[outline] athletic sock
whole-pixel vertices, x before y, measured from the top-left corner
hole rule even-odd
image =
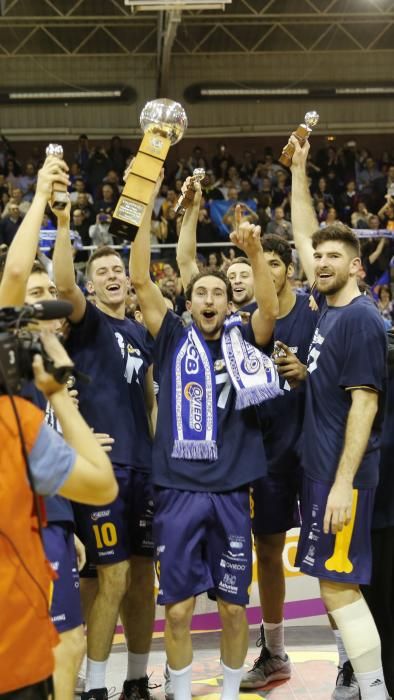
[[[233,669],[228,667],[222,662],[221,663],[223,671],[223,684],[221,696],[221,700],[238,700],[240,683],[243,675],[244,670],[243,666],[237,669]]]
[[[174,694],[174,700],[191,700],[191,690],[192,668],[192,663],[190,665],[179,670],[172,670],[169,665],[168,668],[169,672]]]
[[[85,691],[88,691],[92,689],[98,689],[106,687],[105,682],[106,671],[107,661],[95,661],[88,658],[87,659],[86,676],[85,687]]]
[[[127,674],[126,679],[131,680],[143,678],[147,675],[147,669],[149,656],[149,652],[144,654],[138,654],[128,651],[128,659]]]
[[[284,622],[283,620],[279,623],[271,623],[263,622],[264,633],[266,642],[266,646],[269,652],[274,656],[278,656],[284,658],[286,654],[284,644]]]
[[[338,664],[338,666],[342,669],[345,662],[348,661],[348,656],[342,640],[341,633],[337,630],[333,630],[339,657]]]
[[[387,696],[382,667],[375,671],[364,672],[360,673],[360,672],[355,673],[360,689],[362,700],[384,700]]]

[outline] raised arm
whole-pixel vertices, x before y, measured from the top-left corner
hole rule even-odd
[[[167,307],[159,288],[151,279],[150,274],[150,227],[153,208],[153,203],[156,195],[156,191],[160,188],[162,177],[160,177],[157,186],[150,203],[147,207],[136,237],[131,246],[130,253],[129,269],[131,282],[136,291],[138,300],[144,319],[146,326],[153,337],[157,336],[167,311]]]
[[[13,306],[23,304],[25,299],[27,283],[35,259],[39,241],[39,236],[43,217],[47,203],[51,195],[54,182],[62,182],[65,186],[69,184],[67,172],[68,168],[65,162],[53,156],[48,156],[43,166],[38,173],[36,193],[30,207],[22,221],[10,246],[7,257],[2,280],[0,286],[0,306]]]
[[[185,290],[193,276],[198,273],[198,267],[196,261],[197,246],[196,235],[201,199],[201,187],[199,182],[194,182],[195,192],[193,203],[186,210],[183,218],[178,241],[176,257],[182,283]],[[182,188],[183,193],[187,188],[190,178],[187,178]]]
[[[279,313],[279,304],[271,272],[265,258],[260,238],[261,230],[259,226],[255,226],[247,222],[243,222],[239,227],[239,231],[230,233],[230,238],[235,246],[243,250],[250,260],[253,273],[254,285],[254,293],[258,308],[253,314],[252,319],[252,325],[255,339],[258,344],[263,346],[271,341],[276,319]]]
[[[54,277],[58,292],[60,298],[69,301],[73,304],[73,312],[70,318],[71,321],[76,322],[80,321],[84,315],[86,307],[86,300],[81,290],[76,283],[72,251],[72,244],[70,236],[70,201],[64,210],[53,210],[57,217],[58,226],[56,239],[53,256]]]
[[[301,262],[308,280],[311,287],[315,280],[313,252],[311,239],[314,232],[318,230],[319,226],[317,218],[313,207],[306,174],[306,164],[310,146],[308,141],[301,147],[299,141],[293,136],[289,139],[295,147],[291,169],[292,175],[291,214],[291,219],[295,244],[299,254]]]

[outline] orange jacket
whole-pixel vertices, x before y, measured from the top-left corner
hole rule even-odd
[[[15,418],[8,396],[0,396],[0,695],[44,680],[52,675],[54,666],[52,649],[58,642],[58,637],[49,616],[50,597],[54,575],[50,566],[46,560],[38,529],[38,519],[35,511],[33,494],[28,480]],[[14,397],[21,423],[28,455],[37,438],[44,415],[38,408],[21,398]]]

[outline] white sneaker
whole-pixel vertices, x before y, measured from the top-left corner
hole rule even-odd
[[[168,700],[174,700],[174,693],[173,689],[170,675],[168,667],[168,663],[166,663],[163,676],[164,674],[165,683],[164,687],[165,699]]]

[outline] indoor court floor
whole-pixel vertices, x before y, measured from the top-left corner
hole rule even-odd
[[[286,647],[292,663],[292,676],[289,681],[273,683],[260,691],[241,691],[240,696],[243,700],[257,700],[261,698],[270,698],[270,700],[329,700],[335,683],[337,672],[337,654],[332,632],[328,626],[315,626],[293,626],[286,628]],[[221,688],[221,669],[219,661],[219,631],[199,631],[193,633],[194,658],[193,663],[193,698],[206,698],[210,700],[219,700]],[[118,628],[107,672],[107,685],[110,697],[117,697],[121,690],[127,663],[126,649],[123,635]],[[151,689],[152,695],[159,700],[164,700],[163,671],[165,660],[163,632],[156,632],[153,642],[149,665],[150,685],[159,687]],[[250,628],[250,642],[246,665],[250,668],[260,651],[254,645],[259,632],[258,627]]]

